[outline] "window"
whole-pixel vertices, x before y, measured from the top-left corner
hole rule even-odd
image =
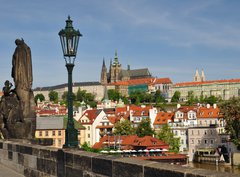
[[[45,131],[45,136],[48,136],[48,131]]]
[[[53,139],[53,145],[55,145],[55,139]]]
[[[88,134],[88,138],[90,138],[90,134]]]
[[[206,129],[204,132],[205,136],[207,133]]]
[[[193,154],[195,152],[193,148],[192,151]]]
[[[212,138],[210,141],[211,144],[214,144],[214,140]]]
[[[200,130],[198,130],[198,135],[200,135]]]
[[[208,140],[205,139],[204,142],[206,144],[208,144]]]
[[[52,136],[55,136],[55,131],[52,131]]]
[[[181,144],[184,144],[184,140],[182,138],[181,140]]]
[[[200,138],[198,141],[198,144],[202,143],[201,142]]]
[[[177,136],[178,135],[178,131],[175,131],[175,135]]]
[[[88,126],[88,130],[90,130],[90,126]]]
[[[79,129],[78,131],[78,135],[81,135],[81,133]]]
[[[58,139],[58,146],[62,145],[61,144],[61,139]]]
[[[194,144],[194,139],[191,139],[191,143]]]
[[[61,131],[58,131],[58,136],[61,136]]]
[[[39,136],[42,136],[42,131],[39,131]]]

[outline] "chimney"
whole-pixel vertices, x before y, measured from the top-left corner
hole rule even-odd
[[[213,108],[216,109],[217,108],[217,104],[213,104]]]
[[[178,109],[182,106],[180,104],[177,104],[177,109]]]

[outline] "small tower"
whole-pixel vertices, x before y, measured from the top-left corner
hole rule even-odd
[[[119,75],[121,71],[121,65],[118,60],[117,51],[115,51],[115,55],[113,65],[111,62],[110,67],[110,83],[116,82],[120,80]]]
[[[202,83],[204,81],[206,81],[206,79],[205,74],[203,69],[202,70],[201,75],[201,79]]]
[[[194,82],[200,82],[201,80],[198,70],[197,68],[195,74],[194,78]]]
[[[101,75],[101,84],[103,85],[107,84],[107,68],[106,67],[104,58],[103,57],[103,61]]]

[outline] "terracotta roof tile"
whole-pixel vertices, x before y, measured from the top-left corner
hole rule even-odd
[[[174,115],[174,113],[172,112],[158,112],[154,122],[153,124],[156,125],[163,125],[168,123],[168,121],[173,121]]]
[[[139,79],[134,79],[126,81],[121,81],[113,83],[113,85],[120,85],[124,86],[135,85],[148,84],[146,85],[159,84],[170,84],[173,82],[169,79],[171,78],[143,78]]]
[[[208,107],[201,107],[198,109],[197,116],[199,118],[217,118],[221,117],[220,110],[218,107],[215,108],[211,106],[212,107],[206,108]]]

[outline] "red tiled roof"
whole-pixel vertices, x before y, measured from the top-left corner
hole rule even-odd
[[[183,86],[194,86],[208,84],[223,83],[237,83],[235,82],[239,83],[240,81],[240,79],[230,79],[228,80],[213,80],[209,81],[197,82],[183,82],[174,84],[174,86],[178,87]]]
[[[149,85],[156,84],[170,84],[173,82],[169,79],[171,78],[142,78],[140,79],[134,79],[126,81],[121,81],[113,83],[113,85],[120,85],[124,86],[135,85],[140,85],[145,84]]]
[[[208,108],[206,107],[201,107],[198,109],[197,116],[199,118],[217,118],[221,117],[220,110],[218,107],[215,108],[212,106]]]
[[[168,123],[168,120],[173,121],[174,115],[174,113],[172,112],[165,112],[161,111],[163,112],[158,112],[157,114],[154,122],[153,125],[163,125]]]
[[[93,123],[97,116],[98,116],[99,112],[97,109],[93,109],[91,110],[86,110],[79,120],[80,122],[81,120],[81,118],[85,116],[89,119],[90,122],[87,123]]]
[[[121,145],[122,149],[127,148],[132,149],[141,147],[142,148],[148,149],[159,148],[164,148],[168,149],[169,147],[169,145],[158,139],[150,136],[140,137],[139,137],[136,135],[130,135],[128,136],[120,136],[120,138],[122,141]],[[114,142],[115,142],[115,140],[114,136],[105,136],[100,139],[100,142],[94,144],[93,148],[95,149],[99,149],[103,147],[104,143],[105,142],[109,142],[110,144]]]

